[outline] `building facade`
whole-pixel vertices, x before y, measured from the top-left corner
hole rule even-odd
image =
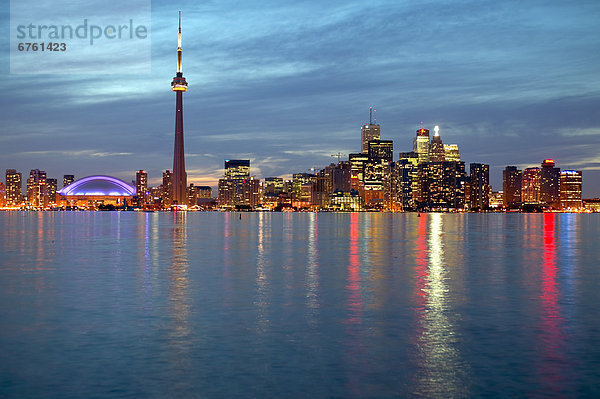
[[[490,192],[489,169],[489,165],[478,163],[470,163],[470,187],[469,210],[486,210],[489,208]]]
[[[552,209],[556,210],[560,209],[560,168],[555,167],[555,162],[551,159],[546,159],[542,162],[540,174],[540,202],[548,206]]]
[[[503,206],[507,208],[514,209],[519,208],[521,204],[522,171],[515,166],[507,166],[503,171]]]
[[[523,204],[539,204],[540,200],[540,191],[541,173],[540,168],[536,167],[527,168],[523,171],[522,175],[521,194]]]
[[[6,169],[6,175],[5,173],[6,183],[6,191],[5,195],[6,199],[6,206],[19,206],[22,202],[22,180],[21,173],[16,171],[15,169]]]
[[[582,171],[568,170],[564,170],[560,172],[560,201],[562,209],[568,211],[578,211],[583,208],[582,195]]]

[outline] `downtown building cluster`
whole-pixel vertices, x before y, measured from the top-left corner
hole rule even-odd
[[[58,180],[54,178],[48,178],[46,172],[42,170],[36,169],[31,170],[29,176],[25,182],[26,193],[23,195],[23,183],[22,174],[14,169],[6,169],[5,174],[5,183],[0,182],[0,207],[46,209],[56,206],[58,197]],[[64,175],[62,184],[64,188],[75,181],[74,175]]]
[[[444,144],[437,125],[431,138],[429,129],[419,128],[413,140],[412,151],[400,152],[398,158],[394,160],[393,140],[381,140],[381,126],[371,121],[361,127],[361,152],[348,154],[348,160],[333,163],[313,173],[295,173],[289,181],[279,177],[268,177],[261,181],[250,175],[250,160],[225,160],[224,177],[218,182],[218,207],[222,210],[260,209],[267,210],[393,211],[429,211],[470,212],[510,210],[519,211],[563,211],[576,212],[585,210],[582,195],[582,172],[557,168],[553,160],[547,159],[542,162],[541,166],[520,170],[515,166],[507,166],[503,172],[503,189],[494,192],[490,183],[490,165],[482,163],[471,163],[467,166],[461,159],[458,144]],[[598,201],[588,200],[588,208],[597,210]]]

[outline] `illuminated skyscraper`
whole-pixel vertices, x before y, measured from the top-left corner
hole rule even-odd
[[[212,187],[208,186],[197,186],[196,189],[197,198],[212,198]]]
[[[369,161],[368,154],[364,153],[356,153],[354,154],[349,154],[350,172],[350,189],[356,191],[363,199],[364,197],[365,166]]]
[[[1,181],[0,183],[0,207],[4,207],[6,204],[6,187]]]
[[[370,107],[370,119],[369,124],[362,125],[361,132],[361,152],[367,155],[368,151],[368,145],[369,141],[376,140],[380,140],[380,125],[373,121],[372,115],[373,111],[373,107]]]
[[[368,151],[367,151],[370,162],[376,162],[378,163],[383,161],[388,162],[393,162],[393,140],[372,140],[368,142]]]
[[[473,210],[485,210],[489,208],[490,185],[489,180],[489,165],[477,163],[470,163],[470,202],[469,207]]]
[[[416,181],[417,171],[417,167],[408,159],[404,158],[394,163],[392,171],[391,184],[391,195],[392,209],[408,211],[417,208],[413,194],[413,185],[414,187],[413,177]]]
[[[442,140],[439,134],[439,126],[435,126],[434,131],[434,135],[431,141],[430,146],[430,160],[433,162],[441,162],[446,160],[445,153],[444,144],[443,146]]]
[[[540,178],[540,203],[549,205],[552,209],[560,209],[560,168],[556,168],[554,160],[550,159],[545,159],[542,163]]]
[[[143,170],[136,171],[136,195],[140,204],[146,203],[148,195],[147,176],[147,172]]]
[[[222,207],[227,208],[246,209],[250,209],[255,207],[261,203],[260,180],[250,176],[250,160],[225,160],[224,174],[224,178],[218,180],[218,204]]]
[[[518,170],[516,166],[507,166],[503,171],[503,206],[510,208],[516,208],[520,206],[521,200],[522,172],[521,170]]]
[[[583,207],[582,200],[582,171],[565,170],[560,172],[560,196],[561,206],[563,210],[578,210]]]
[[[57,203],[56,202],[57,183],[57,179],[52,178],[49,178],[45,181],[47,181],[47,187],[49,202],[53,204]]]
[[[15,206],[21,204],[22,200],[22,179],[21,174],[14,169],[6,169],[6,205],[11,206]]]
[[[232,160],[226,159],[225,161],[224,172],[225,178],[242,178],[250,176],[250,160]]]
[[[430,158],[429,149],[429,130],[421,128],[417,130],[415,138],[413,142],[413,151],[418,154],[418,162],[420,163],[425,162],[429,162]]]
[[[418,164],[417,181],[417,192],[416,196],[418,208],[430,210],[449,210],[464,209],[465,205],[465,183],[467,179],[464,162],[446,162],[426,162]]]
[[[458,162],[461,160],[460,157],[459,149],[457,144],[444,144],[444,152],[446,161],[451,161]]]
[[[63,178],[63,188],[67,186],[75,181],[75,179],[74,175],[64,175]]]
[[[541,173],[540,168],[536,167],[531,168],[526,168],[523,172],[522,177],[521,192],[522,204],[538,204],[540,201],[540,185]]]
[[[284,183],[283,178],[277,177],[268,177],[264,179],[264,194],[267,195],[276,196],[280,195],[283,191]]]
[[[34,207],[45,207],[48,203],[48,194],[46,177],[46,172],[38,169],[30,170],[30,176],[27,182],[27,200],[29,204]]]
[[[164,207],[170,207],[173,203],[173,173],[169,170],[163,171],[162,180],[162,186],[161,194],[162,202]]]
[[[183,92],[187,91],[187,83],[182,73],[182,58],[181,35],[181,12],[179,18],[178,44],[177,53],[177,72],[171,84],[173,90],[176,94],[176,111],[175,130],[174,151],[173,164],[172,187],[173,192],[171,196],[173,203],[182,205],[187,203],[187,177],[185,167],[184,142],[183,131],[183,101],[182,96]]]

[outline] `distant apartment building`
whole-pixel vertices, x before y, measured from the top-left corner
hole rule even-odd
[[[38,208],[46,207],[49,203],[49,201],[46,172],[38,169],[30,170],[30,174],[27,183],[27,201],[30,206]]]
[[[580,210],[583,208],[582,197],[582,171],[568,170],[564,170],[560,172],[560,198],[561,208],[564,210]]]
[[[555,167],[555,162],[551,159],[546,159],[541,163],[540,180],[540,202],[549,206],[553,209],[560,209],[560,168]]]
[[[489,208],[490,194],[489,165],[478,163],[470,163],[470,186],[469,209],[474,210],[486,210]]]
[[[6,183],[6,194],[5,192],[6,204],[8,206],[17,206],[21,204],[22,200],[22,180],[21,173],[16,171],[15,169],[6,169],[5,179]]]
[[[540,199],[541,170],[537,167],[533,167],[531,168],[527,168],[523,171],[522,176],[521,192],[522,204],[538,204],[540,201]]]
[[[507,208],[512,208],[514,209],[520,207],[522,199],[521,198],[522,178],[523,172],[515,166],[507,166],[503,171],[503,206]]]

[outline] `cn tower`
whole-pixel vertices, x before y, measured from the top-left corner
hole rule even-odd
[[[187,176],[185,168],[184,142],[183,131],[183,92],[187,91],[187,80],[183,77],[182,68],[181,26],[181,12],[179,12],[179,26],[178,37],[177,60],[177,72],[171,84],[173,90],[176,94],[176,107],[175,130],[172,188],[172,199],[174,204],[182,205],[187,204],[187,196],[186,192],[187,184]]]

